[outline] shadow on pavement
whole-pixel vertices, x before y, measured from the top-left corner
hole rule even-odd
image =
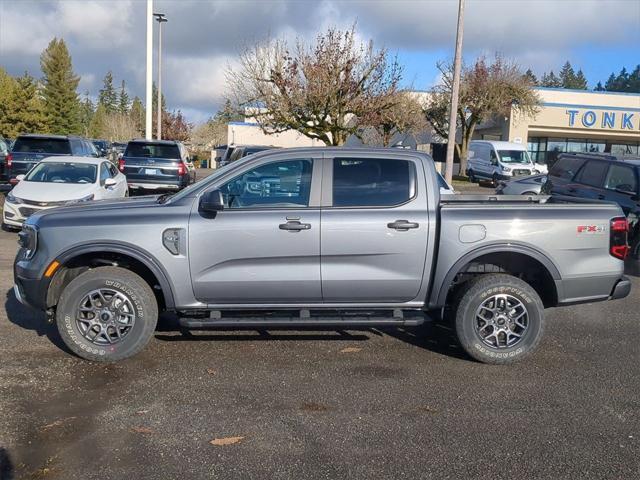
[[[625,275],[636,277],[640,277],[640,260],[631,258],[632,259],[628,259],[625,263],[625,272],[624,270]]]
[[[372,335],[386,335],[432,352],[455,358],[468,360],[469,358],[458,345],[453,331],[447,322],[439,319],[427,322],[420,327],[348,327],[343,328],[329,327],[283,327],[258,329],[254,327],[247,327],[193,330],[184,328],[179,325],[177,317],[170,315],[163,315],[159,320],[155,336],[156,340],[171,342],[196,341],[348,341],[368,341]]]
[[[4,447],[0,447],[0,480],[14,480],[14,467],[11,460],[9,453]]]
[[[14,295],[13,288],[6,292],[5,309],[7,316],[10,322],[24,329],[35,331],[38,336],[46,336],[54,345],[68,353],[72,352],[67,348],[59,334],[55,325],[47,323],[45,314],[21,304]]]

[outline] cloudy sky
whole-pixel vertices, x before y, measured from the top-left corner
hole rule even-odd
[[[215,111],[224,95],[226,67],[234,62],[243,47],[267,37],[308,38],[328,26],[346,27],[356,21],[360,36],[397,53],[405,68],[405,83],[417,89],[428,89],[437,79],[436,60],[452,58],[457,7],[455,0],[156,0],[153,9],[167,15],[163,38],[163,87],[170,109],[179,108],[194,122],[203,121]],[[467,0],[465,23],[464,57],[471,60],[480,54],[492,55],[497,51],[539,74],[550,69],[558,70],[567,58],[576,68],[582,68],[592,86],[623,66],[631,69],[640,62],[640,0]],[[15,75],[26,70],[39,77],[39,54],[54,36],[63,37],[68,43],[76,71],[81,77],[80,91],[95,97],[106,72],[112,70],[116,81],[126,80],[131,95],[144,95],[146,1],[142,0],[0,0],[0,65]]]

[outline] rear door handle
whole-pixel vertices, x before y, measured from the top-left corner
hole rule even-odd
[[[597,198],[601,200],[604,200],[605,199],[605,195],[599,194]]]
[[[291,220],[279,225],[279,229],[292,232],[295,232],[303,230],[307,230],[311,229],[311,224],[306,223],[302,223],[296,220]]]
[[[388,228],[397,230],[401,231],[405,231],[410,229],[414,229],[419,227],[419,224],[414,222],[410,222],[407,220],[397,220],[394,222],[386,224]]]

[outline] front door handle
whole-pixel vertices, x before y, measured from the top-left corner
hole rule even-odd
[[[311,229],[311,224],[306,223],[302,223],[296,220],[291,220],[279,225],[279,229],[294,232]]]
[[[401,231],[405,231],[410,229],[414,229],[419,227],[419,224],[414,222],[410,222],[407,220],[397,220],[394,222],[386,224],[388,228],[397,230]]]
[[[605,195],[599,194],[597,198],[601,200],[604,200],[606,198]]]

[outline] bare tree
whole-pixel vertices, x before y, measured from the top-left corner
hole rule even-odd
[[[363,118],[361,123],[365,125],[358,134],[364,143],[374,145],[390,146],[393,137],[397,134],[416,134],[427,129],[428,124],[423,113],[422,104],[415,95],[408,91],[402,91],[393,96],[394,101],[390,108],[380,111],[373,112],[367,118]]]
[[[464,176],[466,169],[468,147],[477,126],[481,123],[490,119],[508,116],[513,113],[526,116],[535,116],[539,110],[540,98],[532,88],[533,84],[515,63],[496,56],[493,63],[488,64],[483,56],[470,67],[463,67],[457,116],[457,130],[460,134],[460,143],[455,145],[460,161],[460,174]],[[448,106],[451,93],[452,79],[452,66],[447,63],[439,63],[438,68],[442,75],[442,82],[433,89],[424,111],[426,117],[438,135],[447,140],[448,118]]]
[[[141,135],[136,122],[130,115],[121,113],[106,114],[103,120],[101,132],[101,136],[110,140],[111,141],[127,141]]]
[[[392,107],[401,77],[401,68],[395,58],[390,58],[386,49],[374,50],[372,42],[362,43],[357,40],[355,28],[343,32],[332,28],[321,34],[311,44],[299,37],[291,51],[284,40],[268,41],[245,50],[241,56],[239,71],[229,70],[227,77],[232,97],[240,108],[247,108],[265,133],[277,133],[295,129],[309,138],[320,140],[327,145],[342,145],[348,136],[356,133],[360,125],[376,112],[382,112]]]
[[[195,127],[192,132],[190,139],[192,144],[199,147],[209,149],[227,142],[227,138],[228,124],[211,119],[206,122]]]

